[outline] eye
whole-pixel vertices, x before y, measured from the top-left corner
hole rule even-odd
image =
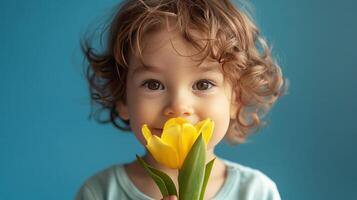
[[[163,89],[163,86],[160,82],[160,81],[153,79],[148,79],[150,80],[145,80],[142,85],[142,86],[146,87],[151,90],[158,90],[161,85]]]
[[[198,90],[205,90],[210,89],[210,88],[215,86],[216,85],[211,82],[211,81],[204,79],[202,80],[198,80],[200,81],[196,82],[195,86],[196,85]]]

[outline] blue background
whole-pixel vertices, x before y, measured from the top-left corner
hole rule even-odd
[[[131,134],[122,134],[109,125],[101,125],[87,119],[90,110],[87,85],[82,74],[82,56],[79,50],[79,39],[88,28],[104,18],[116,1],[110,0],[79,0],[75,1],[55,0],[43,0],[29,1],[19,0],[5,1],[1,0],[0,5],[0,90],[0,199],[8,200],[27,199],[72,199],[83,181],[96,172],[115,163],[128,162],[134,159],[135,153],[143,153],[143,149]],[[270,122],[269,126],[251,138],[249,143],[233,147],[223,144],[218,146],[217,155],[262,170],[276,182],[283,199],[295,200],[308,199],[354,199],[357,182],[357,164],[355,144],[356,137],[357,85],[356,45],[357,25],[357,5],[354,1],[308,0],[277,0],[273,1],[253,0],[255,16],[258,25],[273,48],[273,52],[282,67],[283,72],[290,81],[289,93],[274,106],[267,118]]]

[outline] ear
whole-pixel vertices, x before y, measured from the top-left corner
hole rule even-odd
[[[125,120],[129,120],[129,117],[128,106],[121,101],[118,101],[116,104],[116,108],[117,112],[120,117],[121,118]]]

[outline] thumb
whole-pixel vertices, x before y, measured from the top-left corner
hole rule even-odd
[[[174,195],[170,195],[172,196],[167,196],[160,200],[177,200],[177,197]]]

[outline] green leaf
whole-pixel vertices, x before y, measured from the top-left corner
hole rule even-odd
[[[168,191],[169,196],[170,195],[174,195],[177,196],[177,192],[176,187],[174,183],[170,177],[168,175],[161,171],[150,166],[149,167],[149,168],[152,172],[161,177],[161,178],[164,182]]]
[[[180,168],[178,177],[179,187],[179,200],[199,200],[201,190],[203,183],[205,167],[206,147],[201,133],[193,145],[191,149],[186,157],[181,169]]]
[[[177,191],[175,186],[172,180],[168,175],[161,171],[154,168],[146,163],[142,158],[137,155],[136,154],[137,159],[142,166],[149,174],[155,182],[159,188],[161,193],[163,196],[164,197],[171,195],[176,195],[177,197]]]
[[[200,195],[200,200],[203,200],[206,188],[209,178],[214,162],[216,158],[213,159],[207,164],[205,168],[205,172],[203,184]]]

